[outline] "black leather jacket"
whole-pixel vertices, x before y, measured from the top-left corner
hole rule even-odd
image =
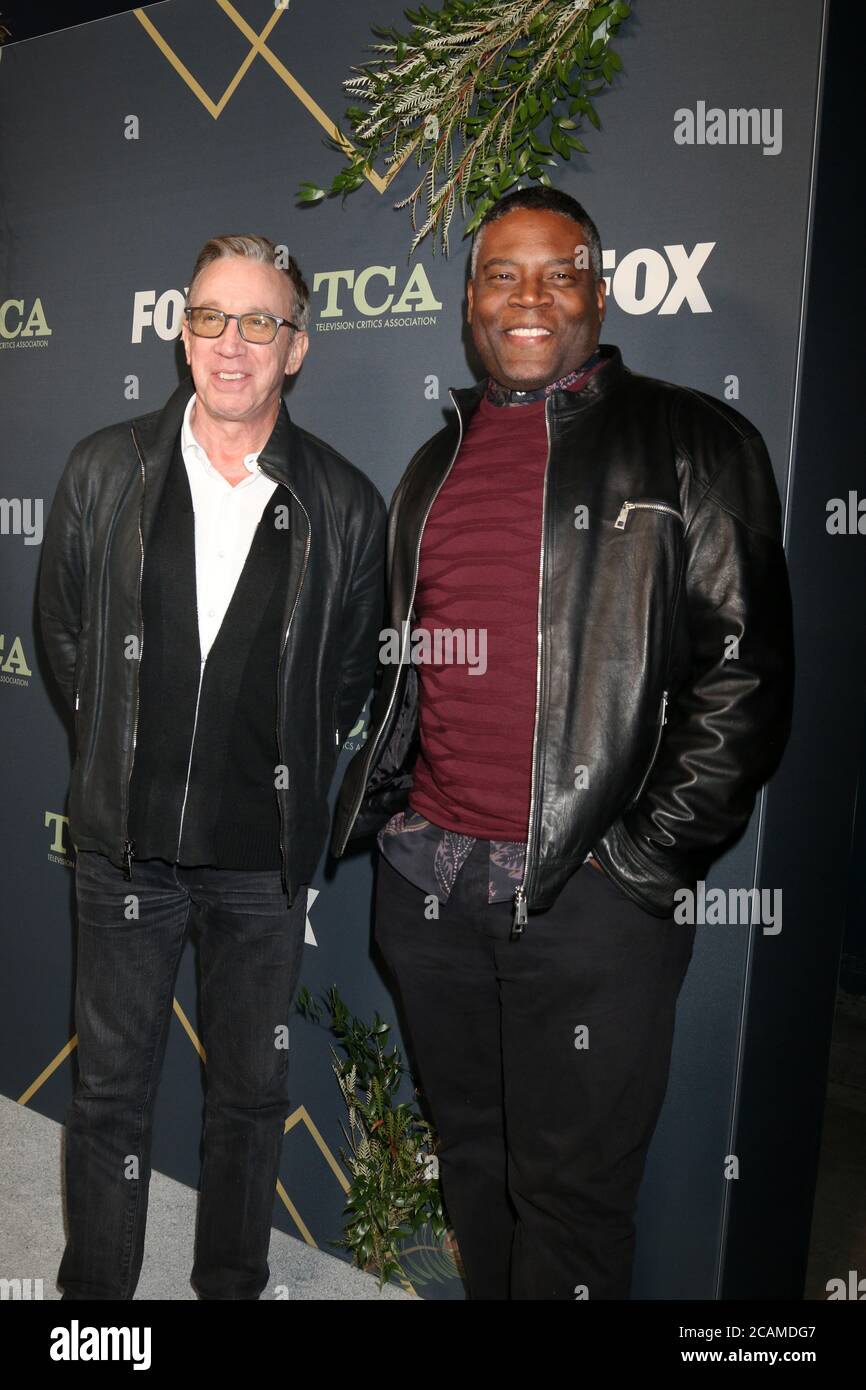
[[[526,872],[515,901],[515,931],[527,920],[527,910],[547,908],[590,849],[624,894],[657,916],[671,914],[677,888],[692,886],[748,823],[758,789],[778,764],[789,734],[793,688],[793,646],[789,582],[781,540],[779,497],[764,442],[753,426],[735,409],[703,393],[630,372],[615,347],[602,345],[608,363],[577,392],[557,391],[546,400],[548,444],[539,577],[537,695]],[[416,453],[391,500],[388,546],[391,627],[406,634],[406,660],[386,667],[374,704],[368,741],[350,763],[337,804],[332,850],[339,857],[351,835],[369,834],[407,802],[417,748],[418,676],[408,657],[421,537],[429,511],[457,456],[463,434],[484,390],[484,385],[450,392],[458,415]]]
[[[55,677],[74,715],[76,748],[69,798],[70,834],[76,847],[98,850],[131,875],[134,849],[128,841],[127,816],[136,735],[139,661],[134,656],[148,636],[141,630],[140,585],[148,534],[193,384],[188,377],[159,411],[101,429],[76,444],[60,480],[44,534],[38,599],[43,637]],[[278,673],[278,745],[281,763],[288,767],[288,787],[278,787],[284,886],[291,901],[298,886],[310,880],[329,833],[327,793],[343,739],[357,717],[373,681],[384,597],[386,506],[370,479],[327,445],[293,423],[283,402],[271,437],[259,456],[260,469],[292,493],[288,530],[291,554]]]

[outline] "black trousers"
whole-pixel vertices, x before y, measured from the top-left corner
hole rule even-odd
[[[647,913],[620,891],[607,875],[587,864],[576,870],[549,911],[530,915],[522,938],[511,940],[512,903],[487,903],[488,845],[479,840],[436,919],[425,916],[426,895],[379,857],[375,939],[398,984],[419,1084],[440,1139],[438,1169],[472,1299],[628,1299],[635,1240],[634,1213],[648,1149],[667,1087],[677,997],[692,954],[695,928]]]
[[[306,887],[300,889],[289,909],[278,871],[183,868],[156,860],[136,862],[132,881],[96,851],[79,851],[77,858],[78,952],[75,1001],[79,1078],[66,1118],[66,1195],[68,1238],[58,1275],[66,1299],[132,1300],[143,1258],[149,1194],[153,1113],[171,1019],[174,983],[190,922],[200,928],[201,1016],[207,1060],[204,1147],[192,1283],[202,1299],[257,1300],[269,1280],[268,1251],[284,1124],[291,1109],[288,1094],[288,1053],[279,1030],[287,1027],[301,965],[307,904]]]

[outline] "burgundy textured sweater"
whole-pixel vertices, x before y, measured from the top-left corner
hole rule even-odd
[[[409,805],[436,825],[487,840],[525,840],[528,826],[536,689],[538,591],[544,471],[548,451],[544,399],[514,407],[496,406],[483,396],[472,419],[458,457],[430,512],[422,538],[413,633],[426,628],[431,634],[433,660],[418,664],[420,748]],[[438,655],[433,640],[437,629],[474,629],[479,636],[467,650],[477,665],[448,663],[444,642]],[[486,669],[482,675],[485,655],[479,630],[486,633]]]

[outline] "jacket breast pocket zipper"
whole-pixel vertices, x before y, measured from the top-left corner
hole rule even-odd
[[[637,509],[644,509],[664,512],[674,515],[682,522],[684,518],[679,510],[665,503],[654,501],[639,501],[625,500],[622,504],[621,509],[614,523],[615,528],[624,530],[631,512]]]

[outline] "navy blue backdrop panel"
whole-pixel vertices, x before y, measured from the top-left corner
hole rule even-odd
[[[0,720],[4,749],[0,831],[4,848],[2,1090],[60,1120],[74,1081],[74,974],[73,853],[65,820],[70,740],[41,655],[33,614],[41,525],[72,444],[91,430],[160,406],[178,382],[180,309],[196,253],[208,236],[257,231],[292,249],[312,290],[311,352],[286,399],[292,416],[364,468],[388,498],[413,451],[443,422],[448,387],[472,380],[463,327],[467,247],[456,235],[447,261],[425,242],[410,262],[408,218],[391,207],[409,185],[365,186],[348,201],[299,210],[294,197],[300,180],[328,181],[340,161],[325,145],[325,127],[345,109],[341,81],[365,55],[372,23],[402,22],[397,0],[294,0],[283,10],[268,0],[167,0],[162,4],[9,47],[0,66],[0,186],[3,192],[0,262],[1,496],[9,501],[0,542]],[[779,0],[757,7],[745,0],[637,3],[618,43],[624,72],[598,102],[603,130],[586,134],[590,152],[555,171],[558,184],[584,202],[601,229],[610,299],[603,340],[618,343],[629,366],[731,400],[764,433],[786,509],[791,490],[824,17],[821,0]],[[756,928],[703,926],[681,1000],[670,1084],[641,1195],[634,1295],[640,1299],[719,1296],[730,1177]],[[340,1156],[344,1115],[325,1030],[296,1018],[291,1031],[292,1114],[274,1206],[274,1223],[325,1250],[340,1237],[347,1170]],[[396,1009],[370,955],[371,862],[359,855],[319,870],[311,897],[302,981],[315,993],[336,982],[353,1012],[396,1020]],[[194,1187],[199,1177],[202,1080],[193,947],[185,953],[156,1118],[153,1165]],[[713,870],[711,884],[725,888],[755,885],[766,822],[764,796],[743,838]],[[421,1297],[463,1298],[453,1262],[423,1249],[408,1259],[412,1285]],[[793,946],[787,928],[763,947],[781,961]]]

